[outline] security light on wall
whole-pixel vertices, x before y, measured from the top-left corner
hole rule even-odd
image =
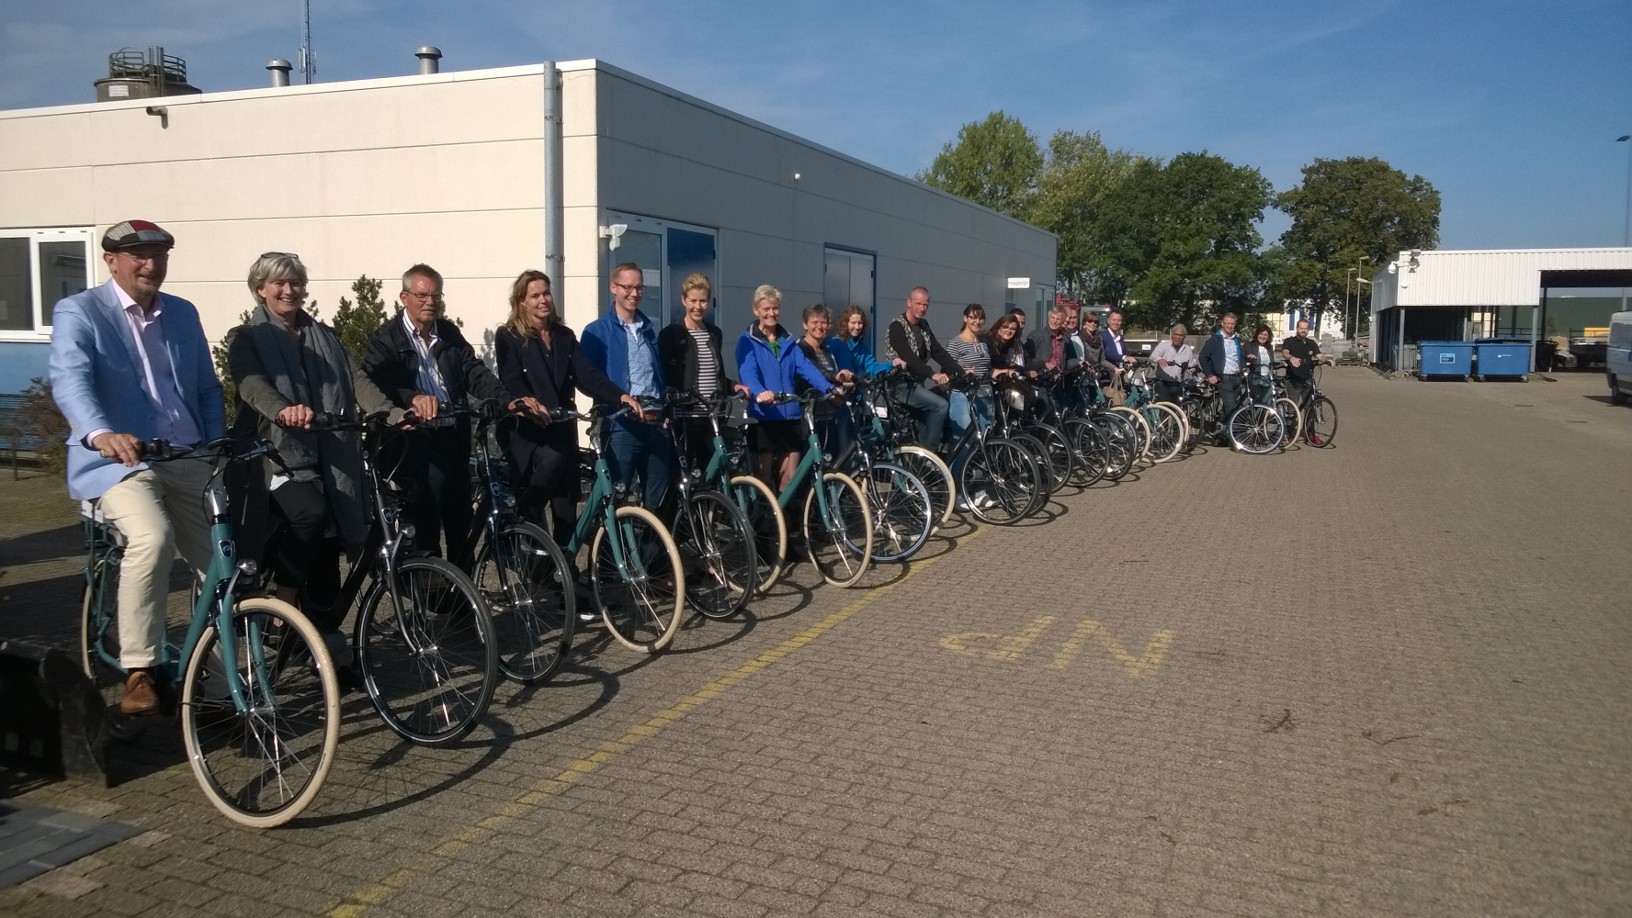
[[[628,230],[627,224],[618,223],[599,227],[599,237],[609,239],[608,247],[612,252],[619,248],[621,236]]]

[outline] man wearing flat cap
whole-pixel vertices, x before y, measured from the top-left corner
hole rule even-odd
[[[140,442],[159,437],[182,449],[209,442],[225,434],[223,393],[195,307],[188,301],[160,292],[175,237],[152,222],[131,219],[108,228],[101,241],[110,281],[59,301],[54,307],[50,368],[53,397],[72,427],[68,440],[68,491],[74,499],[98,501],[102,514],[121,531],[127,542],[121,566],[117,600],[121,665],[129,674],[119,706],[126,715],[148,715],[159,711],[156,680],[164,643],[169,571],[177,549],[195,571],[207,565],[212,552],[200,497],[210,479],[210,463],[195,460],[146,464],[139,451]]]

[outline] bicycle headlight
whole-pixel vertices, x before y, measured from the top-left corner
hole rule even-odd
[[[1002,395],[1007,405],[1012,411],[1019,412],[1024,412],[1026,405],[1026,401],[1024,393],[1017,388],[1008,388],[1003,391]]]
[[[417,533],[416,527],[410,523],[401,524],[400,532],[403,539],[407,542],[411,543],[415,541]]]

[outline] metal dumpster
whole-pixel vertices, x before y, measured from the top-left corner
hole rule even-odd
[[[1472,363],[1475,344],[1471,342],[1453,341],[1423,341],[1419,343],[1420,358],[1419,373],[1422,378],[1458,378],[1465,379],[1472,374]]]
[[[1488,338],[1475,341],[1476,374],[1483,380],[1495,377],[1507,377],[1525,380],[1531,369],[1531,344],[1528,339]]]

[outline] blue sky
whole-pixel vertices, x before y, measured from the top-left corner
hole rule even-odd
[[[312,0],[313,32],[320,82],[409,74],[422,43],[441,47],[446,71],[595,57],[904,175],[923,169],[960,126],[1000,108],[1023,121],[1043,141],[1056,130],[1098,131],[1109,146],[1161,157],[1203,149],[1259,170],[1280,190],[1297,184],[1302,166],[1318,157],[1376,156],[1432,182],[1442,192],[1442,248],[1618,246],[1625,241],[1630,144],[1614,140],[1632,131],[1632,6],[1628,0],[1281,2],[1123,0],[1119,2],[843,2],[771,3],[514,0]],[[110,51],[158,45],[187,60],[192,81],[207,92],[263,86],[270,57],[297,58],[303,6],[300,0],[151,0],[145,3],[79,0],[35,4],[6,0],[0,36],[0,110],[88,102]],[[1286,221],[1271,214],[1264,234],[1278,236]]]

